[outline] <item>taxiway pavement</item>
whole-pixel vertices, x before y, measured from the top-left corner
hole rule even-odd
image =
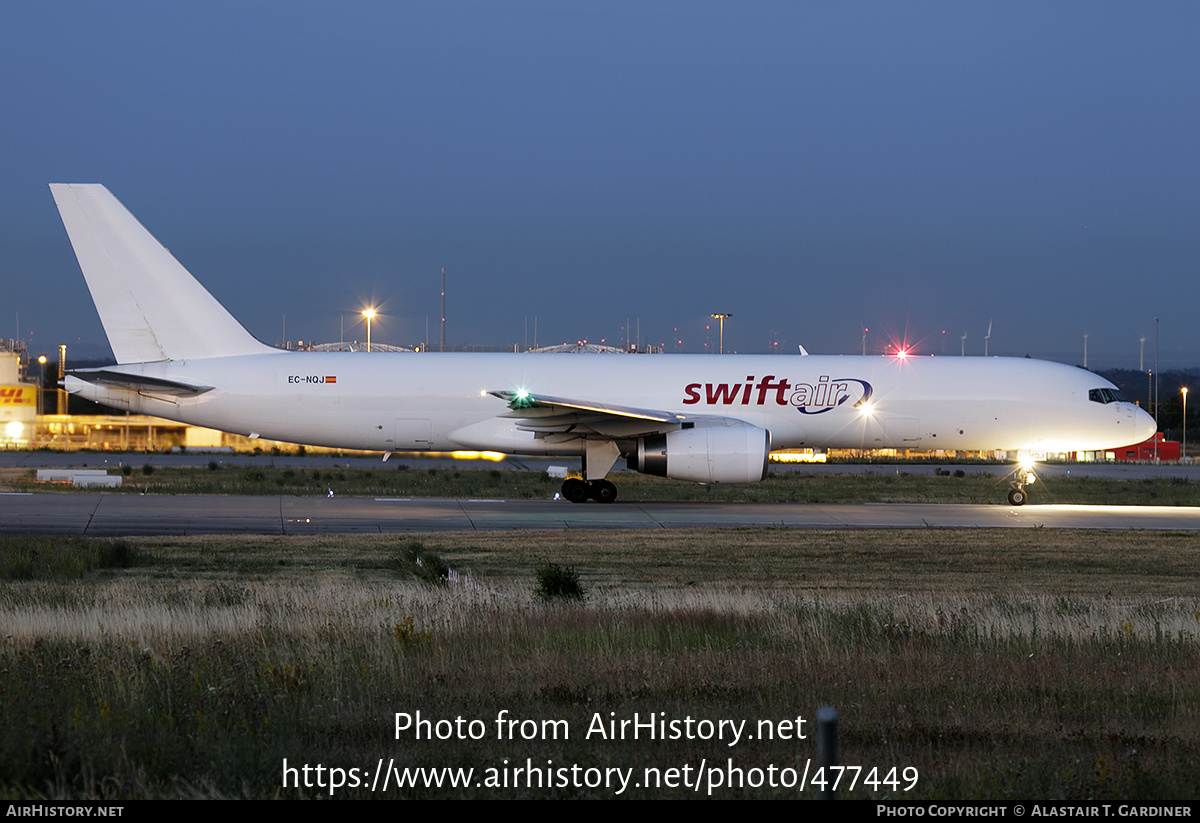
[[[335,468],[395,471],[401,465],[411,468],[495,469],[505,471],[542,471],[556,465],[578,472],[580,464],[579,458],[505,457],[499,461],[455,458],[449,455],[396,454],[384,463],[377,454],[358,454],[342,456],[327,454],[293,455],[213,453],[200,451],[169,453],[15,451],[0,451],[0,468],[102,468],[113,470],[129,465],[136,471],[143,466],[166,467],[203,467],[211,463],[231,467],[263,466],[289,468]],[[931,475],[938,471],[962,470],[972,475],[981,474],[1003,477],[1013,472],[1014,464],[979,462],[951,463],[904,463],[871,462],[863,463],[771,463],[771,473]],[[1046,479],[1068,476],[1131,480],[1178,478],[1200,483],[1200,461],[1182,463],[1084,462],[1038,464],[1036,470],[1039,477]]]
[[[214,496],[32,493],[0,495],[0,534],[51,533],[102,536],[244,533],[259,534],[382,533],[554,529],[807,528],[869,529],[964,528],[1036,528],[1200,530],[1200,507],[1061,505],[876,504],[618,503],[607,505],[558,501],[258,496]]]

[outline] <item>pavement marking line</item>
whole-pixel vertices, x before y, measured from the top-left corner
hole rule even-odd
[[[89,514],[87,522],[84,527],[82,534],[87,535],[92,523],[104,498],[104,495],[97,495],[96,505],[94,506]]]
[[[479,531],[479,529],[465,508],[464,501],[460,499],[456,499],[455,502],[463,516],[466,517],[467,521],[470,525],[472,531]]]
[[[661,521],[649,513],[641,502],[631,504],[644,519],[654,527],[660,529],[665,529],[665,527]]]

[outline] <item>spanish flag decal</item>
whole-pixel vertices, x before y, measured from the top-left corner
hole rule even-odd
[[[328,383],[336,383],[337,379],[336,376],[326,376],[325,378],[325,382]]]

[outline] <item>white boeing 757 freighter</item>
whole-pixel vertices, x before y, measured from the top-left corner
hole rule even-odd
[[[288,352],[262,344],[243,328],[104,186],[93,184],[51,184],[53,194],[117,361],[113,367],[72,371],[64,380],[67,391],[108,406],[244,435],[312,445],[386,452],[476,449],[515,454],[581,456],[584,477],[565,480],[561,493],[572,502],[615,500],[617,488],[604,478],[621,456],[640,472],[704,483],[751,483],[763,480],[772,448],[1006,450],[1027,457],[1056,452],[1102,450],[1143,441],[1155,432],[1155,421],[1105,380],[1080,368],[1031,359],[926,357],[657,355],[651,356],[411,353]],[[1011,504],[1024,503],[1030,474],[1019,470],[1008,494]]]

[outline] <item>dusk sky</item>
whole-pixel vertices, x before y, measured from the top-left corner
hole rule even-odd
[[[5,177],[0,192],[0,337],[22,336],[34,355],[66,342],[81,357],[107,354],[107,343],[46,184],[93,181],[105,184],[254,335],[271,344],[287,338],[323,341],[366,338],[358,311],[370,301],[381,305],[373,339],[403,345],[438,340],[440,269],[448,274],[448,343],[503,346],[539,342],[625,342],[627,320],[643,342],[695,353],[718,344],[713,312],[730,312],[724,348],[741,352],[859,353],[865,326],[869,353],[906,338],[923,353],[958,355],[965,331],[967,354],[981,355],[991,321],[990,353],[1082,363],[1086,332],[1089,366],[1137,368],[1141,336],[1151,365],[1157,316],[1163,369],[1200,365],[1200,47],[1200,8],[1195,3],[963,2],[541,2],[235,3],[17,2],[0,6],[0,143]]]

